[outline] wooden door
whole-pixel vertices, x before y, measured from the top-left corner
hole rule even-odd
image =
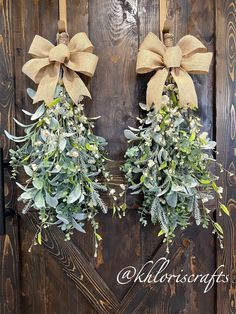
[[[230,282],[226,284],[217,284],[205,295],[201,284],[159,283],[154,285],[135,283],[124,285],[117,284],[116,276],[123,267],[131,265],[139,269],[148,260],[155,261],[166,255],[164,246],[156,235],[158,229],[151,226],[141,228],[137,211],[141,200],[129,196],[127,215],[121,220],[112,217],[112,213],[100,216],[101,232],[103,239],[97,258],[93,258],[94,246],[89,226],[87,234],[75,233],[71,242],[65,242],[62,233],[56,228],[45,233],[42,246],[33,247],[32,252],[28,251],[35,233],[37,223],[33,214],[22,215],[20,206],[16,201],[18,192],[10,179],[9,170],[6,169],[5,189],[7,207],[14,209],[19,214],[7,219],[7,234],[0,239],[0,314],[82,314],[87,313],[214,314],[236,313],[236,289],[235,282],[236,260],[236,248],[234,238],[234,227],[236,220],[235,177],[221,176],[221,183],[225,189],[225,200],[228,204],[231,214],[231,219],[218,217],[225,229],[225,247],[223,251],[219,249],[214,236],[211,232],[192,226],[184,232],[179,232],[172,246],[168,257],[171,261],[166,271],[178,273],[183,269],[184,273],[212,273],[222,263],[226,265],[226,273],[230,274]],[[93,101],[87,103],[87,114],[91,116],[100,115],[101,119],[96,124],[96,133],[105,137],[109,143],[108,150],[113,161],[110,166],[114,177],[111,185],[115,186],[123,182],[124,178],[119,169],[126,147],[123,131],[128,125],[135,125],[135,118],[139,113],[138,102],[144,101],[148,77],[136,75],[135,68],[138,46],[150,30],[159,34],[159,0],[68,0],[68,28],[71,35],[81,31],[87,32],[95,47],[95,52],[100,57],[96,73],[90,85]],[[218,158],[230,171],[235,171],[236,124],[235,109],[236,3],[232,0],[177,0],[168,2],[168,11],[173,20],[176,40],[189,33],[198,37],[216,55],[208,76],[193,76],[199,99],[199,112],[204,128],[217,140],[219,153]],[[22,66],[29,57],[27,52],[35,34],[39,34],[53,42],[57,33],[58,0],[0,0],[0,131],[6,130],[19,134],[13,123],[13,116],[24,122],[21,109],[31,110],[33,105],[26,94],[26,88],[32,86],[32,82],[21,73]],[[1,135],[6,160],[11,144]]]

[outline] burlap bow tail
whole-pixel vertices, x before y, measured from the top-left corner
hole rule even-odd
[[[153,103],[157,112],[161,107],[161,102],[164,85],[169,73],[171,74],[178,87],[180,106],[193,108],[198,106],[195,88],[191,76],[187,73],[198,74],[204,74],[208,73],[212,57],[212,53],[208,52],[206,48],[195,36],[187,35],[180,39],[176,46],[172,47],[166,47],[155,34],[149,33],[144,40],[140,47],[137,59],[137,64],[136,69],[137,73],[147,73],[156,70],[156,72],[149,82],[147,90],[147,107],[150,109]]]
[[[53,100],[56,86],[59,80],[61,67],[62,69],[62,80],[66,90],[73,101],[77,103],[81,95],[91,97],[87,88],[79,76],[74,72],[78,72],[90,77],[94,75],[98,59],[98,57],[92,53],[93,51],[93,46],[85,33],[78,33],[69,41],[68,45],[62,44],[55,46],[43,37],[36,35],[30,47],[29,53],[35,57],[28,61],[23,67],[22,71],[36,83],[39,84],[36,94],[33,100],[33,103],[43,100],[46,104],[51,102]]]

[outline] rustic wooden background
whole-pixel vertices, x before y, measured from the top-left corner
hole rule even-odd
[[[157,259],[165,254],[165,249],[155,235],[157,229],[152,227],[140,228],[137,215],[138,200],[130,198],[127,217],[121,221],[108,215],[100,217],[103,240],[97,260],[93,258],[93,242],[89,231],[86,235],[76,234],[71,242],[64,242],[62,234],[56,229],[44,236],[44,246],[33,247],[31,254],[28,252],[35,230],[35,221],[33,215],[21,216],[20,214],[7,220],[7,235],[0,239],[0,314],[70,314],[99,313],[202,314],[226,314],[236,313],[236,246],[234,230],[236,219],[236,209],[235,192],[236,178],[221,174],[221,182],[225,189],[225,200],[229,206],[232,218],[216,217],[225,227],[225,247],[223,251],[219,249],[214,237],[210,232],[193,227],[178,235],[170,253],[171,264],[168,270],[177,273],[182,269],[187,273],[213,273],[217,266],[222,263],[226,265],[226,272],[231,275],[230,283],[215,286],[209,293],[203,295],[203,286],[199,284],[189,285],[171,283],[145,287],[138,285],[124,287],[116,283],[116,273],[126,265],[140,266],[150,258]],[[114,178],[112,184],[123,183],[123,178],[118,169],[127,145],[122,132],[128,125],[135,125],[135,118],[139,113],[137,103],[145,99],[145,93],[148,76],[136,76],[135,71],[136,58],[139,44],[149,31],[159,33],[159,0],[68,0],[68,28],[71,35],[81,31],[87,32],[95,47],[95,53],[100,57],[96,74],[90,85],[94,101],[86,103],[88,115],[101,115],[101,119],[97,122],[96,132],[108,139],[110,156],[116,161],[112,167]],[[205,129],[217,140],[219,153],[218,159],[228,169],[235,172],[236,139],[235,87],[236,29],[236,1],[220,0],[177,0],[168,2],[168,15],[172,17],[176,40],[188,33],[196,36],[216,55],[208,76],[194,76],[200,106],[199,111]],[[26,87],[33,86],[31,81],[21,73],[22,66],[28,59],[27,51],[35,34],[40,34],[54,43],[57,30],[58,0],[0,0],[0,133],[5,129],[20,135],[20,130],[16,129],[12,121],[13,116],[24,122],[24,117],[20,109],[32,110],[32,104],[26,94]],[[14,209],[20,213],[20,208],[16,201],[17,192],[10,180],[8,171],[6,171],[6,192],[7,206]],[[1,135],[6,160],[11,144]]]

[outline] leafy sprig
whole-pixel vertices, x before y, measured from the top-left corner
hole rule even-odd
[[[107,214],[107,207],[100,194],[108,189],[106,182],[111,176],[106,168],[106,153],[105,149],[106,143],[105,139],[93,133],[94,121],[98,118],[87,118],[84,113],[82,99],[76,106],[70,99],[63,86],[57,85],[55,99],[49,104],[41,104],[34,114],[23,110],[26,115],[30,117],[31,124],[25,125],[14,119],[19,126],[24,128],[24,136],[16,137],[5,131],[6,136],[11,140],[17,143],[16,150],[10,149],[12,172],[12,177],[16,179],[20,167],[23,167],[28,177],[25,185],[17,184],[23,191],[19,198],[25,205],[23,213],[27,212],[31,207],[37,209],[40,221],[39,231],[56,224],[65,233],[65,239],[69,241],[74,229],[84,233],[84,225],[86,220],[90,221],[94,230],[95,240],[95,246],[98,246],[97,242],[101,240],[98,230],[98,223],[95,218],[99,211]],[[41,243],[41,231],[35,238]],[[33,98],[35,92],[29,89],[28,94]],[[106,183],[102,185],[101,180]]]
[[[137,118],[139,122],[138,128],[129,127],[124,133],[130,145],[125,154],[126,160],[122,168],[125,174],[131,194],[143,193],[144,197],[143,203],[139,210],[140,214],[140,221],[143,225],[147,224],[149,214],[153,225],[159,223],[161,229],[159,236],[164,234],[167,245],[167,252],[175,234],[176,228],[180,227],[183,231],[189,225],[193,216],[197,225],[202,225],[205,229],[211,224],[219,239],[222,247],[223,231],[221,226],[212,219],[210,209],[206,207],[207,202],[215,197],[222,198],[223,188],[217,185],[218,177],[210,171],[210,166],[215,160],[211,153],[217,144],[210,140],[206,132],[201,132],[201,124],[199,118],[192,109],[181,108],[179,101],[177,88],[169,78],[164,88],[164,94],[162,98],[162,108],[158,113],[153,109],[147,112],[144,118]],[[221,203],[220,208],[225,214],[229,214],[227,207]],[[147,111],[146,105],[140,104],[142,110]]]

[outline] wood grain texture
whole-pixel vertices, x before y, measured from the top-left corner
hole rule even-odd
[[[14,131],[13,124],[12,126],[11,120],[14,113],[14,91],[13,68],[13,34],[12,21],[13,17],[12,8],[12,0],[7,0],[5,1],[1,1],[0,10],[0,32],[1,36],[0,53],[1,60],[0,67],[0,96],[1,94],[0,103],[0,145],[4,147],[4,151],[6,158],[10,144],[3,135],[3,132],[5,128],[10,132]]]
[[[74,283],[77,288],[83,293],[93,306],[99,313],[111,313],[119,308],[119,303],[115,295],[111,291],[90,263],[83,255],[79,249],[70,241],[64,241],[64,235],[56,226],[49,231],[45,230],[43,237],[43,242],[45,246],[61,266],[68,276]],[[32,230],[37,231],[37,220],[33,214],[28,214],[27,218],[30,221]]]
[[[235,234],[236,209],[235,192],[236,181],[235,170],[235,159],[234,148],[236,147],[235,134],[235,108],[236,100],[235,89],[236,85],[235,78],[236,35],[236,8],[235,1],[218,1],[216,3],[216,18],[217,22],[216,37],[216,72],[224,75],[216,75],[216,101],[217,119],[216,123],[217,127],[217,147],[219,152],[218,161],[222,163],[225,168],[233,172],[235,176],[231,177],[225,173],[221,174],[220,179],[221,184],[224,188],[224,202],[227,203],[230,211],[231,217],[218,217],[218,220],[222,225],[225,231],[224,240],[224,250],[218,248],[217,265],[226,264],[226,271],[230,276],[230,280],[227,285],[219,284],[217,287],[217,314],[230,313],[228,314],[236,313],[236,288],[235,284],[236,262],[235,253],[236,249]]]
[[[96,123],[95,133],[107,138],[109,155],[114,161],[112,175],[114,172],[117,182],[113,182],[113,188],[118,188],[117,186],[120,179],[122,180],[122,174],[117,172],[120,162],[125,158],[123,157],[127,144],[123,131],[129,125],[135,125],[135,118],[138,113],[138,108],[136,88],[136,74],[135,69],[138,46],[138,41],[137,0],[122,1],[118,0],[113,1],[109,0],[102,1],[96,0],[89,3],[89,34],[91,39],[94,44],[96,53],[99,57],[98,65],[95,76],[92,80],[92,85],[93,105],[92,103],[90,114],[95,116],[100,115],[101,117]],[[130,206],[134,206],[135,202],[131,201],[124,222],[114,218],[110,215],[100,216],[101,232],[104,241],[101,244],[98,259],[96,263],[96,269],[101,276],[116,294],[118,298],[122,298],[128,288],[116,283],[116,278],[115,274],[128,263],[136,265],[140,264],[140,245],[139,241],[140,237],[140,226],[138,222],[138,215],[137,211],[131,211]],[[116,233],[116,236],[110,236]]]
[[[150,294],[146,301],[141,304],[139,309],[136,309],[137,313],[185,313],[214,313],[215,293],[214,289],[206,296],[201,293],[201,284],[192,285],[182,284],[171,285],[163,285],[157,299],[157,292]],[[200,6],[199,1],[187,1],[179,0],[177,1],[167,1],[167,7],[168,15],[171,19],[172,29],[174,33],[176,42],[183,36],[187,34],[192,34],[201,40],[207,47],[209,51],[214,51],[214,9],[214,1],[202,1]],[[191,227],[182,234],[183,239],[186,239],[188,246],[178,260],[176,258],[172,259],[171,265],[176,273],[179,273],[182,268],[185,273],[206,273],[214,271],[215,263],[215,259],[214,238],[209,231],[204,231],[193,224]],[[214,69],[213,64],[208,75],[193,76],[198,96],[199,104],[199,112],[203,125],[203,129],[214,135],[213,120],[214,96]],[[159,37],[158,1],[143,1],[139,0],[139,26],[140,44],[149,31],[156,33]],[[148,228],[143,228],[142,237],[142,258],[144,262],[150,259],[153,251],[163,250],[160,237],[157,239],[158,227],[149,226]],[[142,76],[139,78],[139,93],[140,101],[145,100],[146,86],[150,76]],[[177,240],[171,249],[171,255],[178,247],[178,243]]]
[[[11,121],[15,111],[14,102],[14,76],[13,65],[14,61],[13,56],[14,55],[13,50],[13,1],[9,0],[0,1],[0,85],[0,146],[4,146],[4,155],[6,160],[8,156],[8,150],[11,145],[3,135],[3,130],[6,129],[11,132],[14,132],[14,126]],[[1,237],[0,238],[0,314],[20,314],[19,281],[19,260],[18,237],[18,221],[17,216],[6,219],[6,235]],[[13,208],[14,203],[13,194],[13,190],[8,171],[5,171],[4,180],[5,178],[5,187],[6,206]]]
[[[19,260],[18,237],[18,224],[17,217],[12,218],[8,218],[6,228],[6,235],[0,238],[0,289],[0,314],[20,314],[20,307],[19,284]]]
[[[135,68],[138,45],[137,18],[137,0],[131,0],[127,1],[119,0],[106,0],[102,1],[94,0],[89,6],[89,31],[90,37],[95,46],[96,54],[100,57],[95,75],[92,81],[92,85],[93,105],[91,109],[91,115],[99,115],[102,117],[96,123],[96,132],[105,137],[109,143],[108,148],[111,158],[115,160],[123,160],[123,156],[127,146],[126,140],[123,134],[124,129],[129,125],[135,125],[135,117],[138,112],[136,89],[136,77]]]
[[[157,259],[165,254],[165,248],[155,236],[159,229],[152,226],[140,228],[137,211],[141,198],[129,196],[127,217],[121,221],[108,214],[99,216],[103,241],[99,249],[98,259],[94,259],[94,243],[89,225],[87,234],[75,233],[71,242],[64,242],[64,235],[57,229],[45,233],[43,246],[33,247],[32,253],[27,252],[35,233],[37,222],[32,214],[21,217],[19,222],[21,287],[18,289],[17,268],[10,269],[9,264],[16,265],[18,259],[17,236],[17,218],[9,222],[8,235],[0,243],[0,254],[5,254],[0,263],[1,274],[0,299],[3,295],[7,302],[0,302],[0,313],[49,314],[141,313],[158,314],[222,314],[235,313],[235,278],[236,268],[234,232],[236,202],[235,195],[236,176],[225,176],[220,179],[226,190],[226,197],[231,213],[231,220],[223,220],[225,229],[230,231],[225,235],[225,252],[218,252],[218,263],[225,262],[232,279],[229,285],[218,285],[217,302],[215,286],[208,294],[203,294],[201,284],[190,285],[169,283],[150,286],[137,284],[122,287],[115,282],[118,271],[129,264],[138,267],[149,259]],[[96,122],[96,133],[105,137],[109,143],[108,149],[110,157],[115,160],[108,165],[114,178],[110,183],[111,187],[115,187],[124,182],[124,177],[119,168],[123,161],[123,154],[128,146],[122,132],[128,125],[135,126],[136,118],[139,114],[138,101],[145,101],[145,91],[150,75],[136,76],[135,69],[138,46],[149,31],[159,33],[159,0],[67,0],[68,30],[71,36],[80,31],[87,32],[95,47],[95,53],[100,57],[96,73],[89,85],[94,100],[86,100],[86,111],[89,116],[101,115],[101,119]],[[204,129],[214,137],[216,124],[219,159],[226,167],[235,173],[235,139],[236,135],[235,92],[235,1],[205,0],[168,0],[168,15],[172,20],[176,41],[188,32],[199,38],[207,47],[209,51],[215,51],[215,34],[217,38],[217,73],[227,73],[226,77],[216,74],[216,90],[214,62],[208,75],[193,76],[199,99],[199,111]],[[15,108],[18,121],[27,122],[21,108],[31,111],[35,109],[26,93],[26,87],[36,87],[21,71],[22,66],[29,58],[27,52],[35,34],[40,34],[54,43],[57,30],[58,1],[46,0],[0,0],[0,55],[3,61],[0,65],[0,128],[5,128],[20,135],[22,130],[13,126],[12,119]],[[212,273],[215,268],[215,239],[213,235],[193,225],[183,233],[178,233],[170,253],[171,263],[168,270],[177,273],[182,269],[186,273]],[[13,191],[8,175],[6,193],[7,203],[14,206],[17,192],[13,198]],[[215,90],[217,97],[217,124],[214,119],[215,111]],[[21,313],[18,308],[17,290],[21,295]],[[108,195],[103,195],[111,208],[112,203]],[[216,31],[214,25],[215,13],[215,2],[216,6]],[[4,141],[6,155],[9,144]],[[21,207],[17,204],[16,209],[20,212]]]

